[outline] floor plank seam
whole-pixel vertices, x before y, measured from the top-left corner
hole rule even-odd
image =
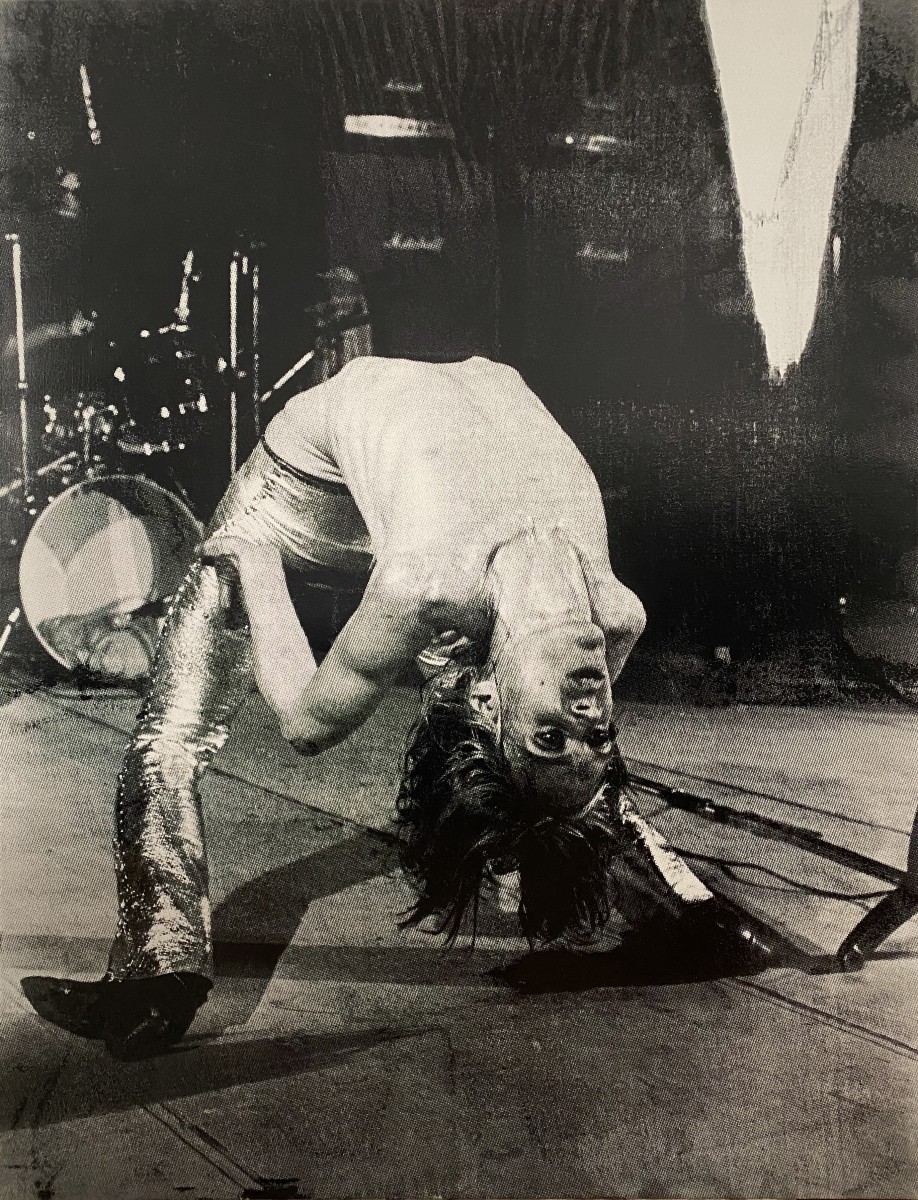
[[[918,1048],[907,1042],[843,1017],[829,1013],[812,1004],[785,995],[756,981],[744,978],[735,978],[722,981],[733,987],[753,991],[774,1003],[780,1007],[815,1018],[819,1022],[848,1033],[859,1039],[899,1053],[911,1058],[918,1059]]]
[[[236,1186],[244,1189],[261,1186],[262,1178],[236,1161],[219,1140],[208,1134],[166,1104],[160,1102],[139,1106],[150,1116],[157,1121],[198,1157],[210,1165]]]

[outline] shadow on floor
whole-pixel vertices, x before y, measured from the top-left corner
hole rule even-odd
[[[80,1046],[80,1053],[62,1053],[58,1037],[52,1046],[47,1036],[31,1038],[27,1051],[23,1042],[19,1044],[17,1068],[26,1072],[22,1077],[47,1081],[36,1093],[35,1103],[4,1114],[0,1128],[7,1130],[21,1126],[40,1127],[114,1111],[167,1102],[321,1070],[389,1043],[423,1035],[424,1030],[379,1029],[323,1036],[289,1035],[251,1040],[182,1043],[171,1053],[139,1063],[113,1063],[98,1044],[70,1041],[72,1047]]]
[[[215,909],[213,915],[213,935],[216,942],[231,946],[239,943],[257,941],[285,944],[292,938],[310,905],[314,902],[395,870],[398,864],[396,848],[388,841],[369,832],[362,832],[298,860],[272,869],[236,888]],[[218,944],[218,972],[221,948]]]
[[[527,994],[555,991],[579,991],[597,988],[633,988],[668,986],[755,975],[772,968],[793,967],[808,971],[815,960],[761,920],[744,913],[734,929],[712,928],[703,930],[672,919],[653,920],[627,934],[618,948],[588,953],[562,948],[537,951],[493,972],[493,977],[500,983]],[[742,914],[737,905],[730,905],[734,919]],[[740,925],[752,935],[747,939],[739,931]]]
[[[312,903],[398,869],[397,847],[372,832],[360,833],[306,857],[267,872],[233,891],[214,910],[215,965],[220,1016],[223,1028],[244,1023],[257,1008],[284,955],[282,974],[290,978],[426,984],[481,984],[482,972],[496,960],[494,955],[484,963],[478,954],[474,962],[460,951],[445,955],[439,942],[432,941],[431,949],[346,946],[298,947],[290,945]],[[478,933],[482,936],[513,936],[519,932],[515,915],[502,912],[484,898],[479,912]],[[231,987],[223,987],[222,980],[232,979]]]
[[[432,936],[430,946],[361,946],[357,945],[283,946],[248,945],[238,947],[238,960],[226,963],[217,985],[224,979],[227,988],[234,991],[250,977],[264,983],[265,972],[270,971],[274,978],[302,982],[317,982],[447,987],[493,987],[490,971],[507,960],[507,953],[466,947],[447,949]],[[274,968],[283,953],[283,961]]]
[[[397,865],[397,851],[391,843],[366,831],[294,862],[270,870],[232,891],[213,911],[216,979],[229,976],[234,980],[231,996],[222,997],[221,1011],[225,1025],[241,1024],[253,1013],[265,991],[279,961],[295,935],[311,903],[393,871]]]

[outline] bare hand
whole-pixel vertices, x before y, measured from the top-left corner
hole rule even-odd
[[[269,544],[252,542],[244,538],[227,534],[217,533],[198,546],[197,551],[198,555],[205,560],[213,561],[219,559],[229,560],[240,570],[256,567],[261,567],[268,563],[274,563],[280,559],[280,554],[276,547]]]
[[[221,592],[227,600],[227,589],[231,590],[237,576],[242,586],[242,592],[255,594],[260,587],[282,573],[281,552],[266,542],[255,542],[229,534],[217,533],[198,546],[198,557],[206,563],[214,563],[221,578]]]
[[[197,547],[197,554],[203,563],[212,565],[216,570],[220,595],[219,600],[221,608],[227,612],[238,611],[244,590],[246,579],[251,577],[254,567],[253,560],[260,548],[255,544],[238,537],[219,534],[208,539]]]
[[[203,561],[216,565],[232,566],[239,574],[247,570],[258,551],[257,545],[239,537],[218,534],[207,539],[197,547],[197,554]]]

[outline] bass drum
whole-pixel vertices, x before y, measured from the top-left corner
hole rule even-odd
[[[142,476],[112,475],[77,483],[52,500],[36,521],[25,544],[20,563],[20,594],[25,617],[43,648],[63,666],[112,681],[138,681],[149,674],[166,609],[190,565],[203,528],[185,504],[174,495]]]

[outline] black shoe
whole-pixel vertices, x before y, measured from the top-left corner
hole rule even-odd
[[[110,980],[86,982],[42,976],[28,976],[21,979],[21,988],[30,1004],[42,1018],[73,1034],[89,1038],[101,1038],[110,992]]]
[[[739,907],[719,896],[689,906],[673,927],[674,936],[678,939],[682,953],[697,956],[704,964],[725,976],[755,974],[784,962],[787,956],[788,946],[777,933]]]
[[[843,941],[836,955],[838,965],[845,971],[855,971],[860,969],[872,953],[903,924],[918,912],[918,893],[900,886],[888,894],[867,914]]]
[[[71,1033],[88,1038],[103,1040],[110,1054],[119,1060],[134,1060],[157,1054],[181,1039],[191,1024],[198,1009],[205,1001],[212,985],[205,977],[190,973],[182,973],[121,981],[105,978],[91,983],[40,976],[25,977],[21,982],[23,992],[37,1013],[46,1020]]]
[[[659,910],[625,933],[617,949],[588,953],[560,948],[541,950],[491,973],[498,982],[526,993],[553,991],[575,991],[603,987],[641,987],[669,985],[757,974],[770,967],[789,963],[793,950],[782,938],[762,923],[720,897],[685,906],[678,915]]]

